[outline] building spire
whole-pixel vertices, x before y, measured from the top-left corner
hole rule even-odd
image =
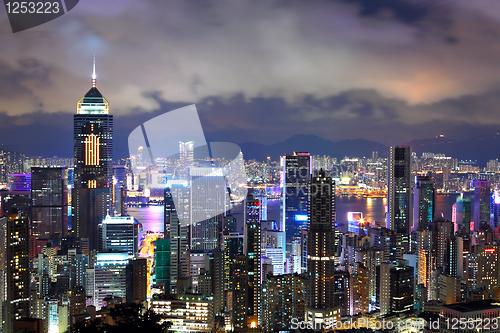
[[[92,87],[96,87],[96,80],[95,63],[95,51],[94,49],[93,65],[92,83]]]

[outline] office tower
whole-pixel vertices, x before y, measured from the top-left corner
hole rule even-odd
[[[284,274],[285,272],[284,266],[285,258],[285,249],[281,247],[285,244],[285,233],[281,231],[277,230],[277,223],[274,221],[261,221],[262,243],[262,248],[261,253],[266,257],[270,259],[273,267],[273,274],[276,275]]]
[[[248,290],[249,286],[249,280],[248,261],[246,256],[242,254],[243,255],[237,255],[231,271],[231,276],[233,288],[232,295],[232,326],[236,331],[240,330],[242,331],[247,329],[247,321],[248,309],[253,300]]]
[[[294,152],[293,155],[289,155],[281,156],[281,207],[282,211],[281,218],[282,218],[281,225],[279,229],[286,232],[286,242],[291,243],[293,237],[300,237],[300,230],[306,229],[307,225],[307,215],[308,185],[312,172],[312,157],[309,153],[301,152]]]
[[[320,318],[325,319],[332,314],[335,303],[334,295],[335,291],[334,278],[335,238],[335,184],[331,177],[327,177],[326,172],[322,170],[310,178],[308,203],[307,264],[307,283],[306,287],[307,305],[307,320],[316,323]]]
[[[383,262],[380,266],[380,314],[387,314],[392,313],[398,315],[403,315],[411,313],[413,311],[414,303],[414,268],[408,265],[407,260],[399,260],[394,263]]]
[[[407,246],[407,239],[408,238],[404,239],[404,234],[396,232],[396,231],[381,227],[382,228],[372,228],[369,230],[369,234],[371,242],[370,246],[383,251],[383,261],[387,261],[394,262],[399,259],[401,259],[405,251],[404,250],[405,246]]]
[[[156,282],[165,284],[164,290],[169,293],[170,289],[171,258],[171,254],[170,239],[166,239],[158,238],[156,241],[155,262],[155,266]]]
[[[201,250],[213,250],[221,247],[222,226],[224,216],[221,212],[226,212],[229,207],[230,201],[225,177],[222,169],[199,167],[190,167],[191,191],[190,203],[192,227],[191,230],[191,248]]]
[[[255,195],[257,199],[260,203],[259,216],[259,220],[261,221],[265,221],[269,218],[266,217],[268,216],[267,211],[267,194],[264,192],[257,192],[259,193],[255,193]]]
[[[463,199],[463,193],[453,205],[452,210],[452,221],[454,224],[454,231],[457,232],[463,228],[468,234],[471,230],[471,201],[467,199]]]
[[[463,241],[461,237],[453,235],[451,235],[447,240],[445,261],[444,268],[444,274],[455,277],[463,278]]]
[[[189,176],[189,168],[193,166],[194,154],[194,141],[184,142],[179,142],[180,161],[179,178],[182,179],[187,180]]]
[[[373,160],[377,160],[379,157],[379,152],[377,151],[372,151],[372,158]]]
[[[247,314],[249,322],[256,322],[259,327],[262,323],[262,314],[261,287],[262,280],[261,276],[262,270],[261,254],[262,244],[262,227],[259,218],[260,203],[253,193],[253,189],[249,189],[244,202],[245,236],[244,247],[244,253],[247,257],[248,261],[249,289],[249,302],[248,306],[249,310]]]
[[[6,240],[6,259],[7,268],[6,303],[8,313],[7,318],[4,318],[6,331],[11,332],[13,328],[13,322],[23,317],[29,317],[30,313],[30,305],[29,301],[30,295],[30,266],[29,243],[30,222],[28,217],[14,210],[12,210],[7,217]]]
[[[132,291],[130,300],[130,294],[126,302],[134,301],[132,302],[141,302],[146,301],[147,297],[148,285],[148,273],[147,258],[136,258],[129,261],[130,268],[131,272],[131,291]]]
[[[113,204],[111,212],[116,216],[123,216],[127,215],[127,207],[126,203],[127,191],[127,171],[125,165],[113,165],[113,181],[112,202]]]
[[[429,223],[428,227],[431,232],[432,230],[432,246],[431,248],[433,257],[435,258],[435,263],[436,267],[443,267],[445,263],[445,259],[446,251],[447,239],[454,233],[452,222],[446,221],[442,218],[438,218],[433,222]]]
[[[43,247],[53,235],[59,235],[56,237],[63,237],[67,234],[68,224],[68,188],[67,183],[68,175],[67,167],[33,167],[31,170],[31,188],[32,210],[31,218],[32,222],[31,236],[32,258],[38,255]]]
[[[474,230],[478,231],[481,230],[485,230],[488,228],[490,219],[490,185],[488,180],[482,180],[476,179],[472,181],[472,185],[474,188],[474,215],[473,219],[474,225]]]
[[[96,262],[94,268],[94,304],[97,310],[101,309],[102,307],[106,306],[104,299],[109,296],[122,298],[126,298],[127,294],[127,282],[129,282],[127,278],[129,274],[127,274],[129,261],[128,257],[128,253],[98,253]],[[90,279],[88,275],[86,279]]]
[[[170,285],[171,291],[176,289],[178,280],[188,277],[189,261],[188,252],[190,248],[191,241],[190,224],[182,224],[178,214],[188,214],[183,218],[189,222],[190,193],[189,188],[182,185],[175,184],[165,190],[165,202],[164,206],[165,218],[165,238],[170,237],[170,242],[171,252],[170,250],[171,262]],[[174,203],[174,196],[177,200],[177,204],[185,206],[177,210]]]
[[[77,112],[74,116],[74,184],[72,205],[73,213],[72,224],[78,238],[88,238],[90,251],[96,250],[98,245],[97,226],[109,213],[111,201],[111,192],[113,171],[112,167],[113,151],[113,117],[109,112],[109,103],[96,87],[95,61],[91,88],[77,104]]]
[[[387,223],[387,228],[403,233],[409,234],[411,225],[411,203],[410,199],[411,193],[411,148],[408,146],[389,146],[388,169],[388,200]]]
[[[224,262],[225,284],[225,290],[233,290],[232,281],[230,275],[231,270],[236,260],[237,255],[242,255],[243,253],[244,235],[237,233],[230,233],[224,235]]]
[[[414,189],[413,218],[413,230],[426,230],[429,223],[433,221],[435,214],[435,195],[436,197],[435,189],[433,183],[432,178],[428,176],[418,176],[416,180],[416,185]]]
[[[304,318],[305,312],[305,296],[303,290],[303,279],[297,274],[288,274],[284,275],[272,276],[267,279],[264,285],[265,292],[263,294],[264,298],[263,325],[267,332],[276,332],[290,330],[292,325],[292,319],[297,318]]]
[[[105,219],[99,226],[99,233],[101,236],[101,243],[100,250],[105,251],[111,250],[121,252],[127,252],[132,257],[136,256],[138,252],[139,240],[139,233],[140,225],[134,217],[128,216],[108,216]]]
[[[490,202],[490,223],[493,229],[497,229],[499,225],[500,211],[500,194],[497,189],[495,189],[491,197]]]
[[[31,188],[31,174],[29,173],[23,174],[25,173],[17,173],[15,174],[8,174],[7,177],[8,181],[7,182],[7,190],[14,191],[29,191]]]

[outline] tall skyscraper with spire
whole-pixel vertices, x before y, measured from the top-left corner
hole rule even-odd
[[[89,249],[93,250],[97,248],[97,227],[109,212],[110,204],[110,189],[112,182],[113,170],[112,166],[113,150],[113,117],[109,112],[109,103],[96,87],[95,56],[94,61],[91,88],[77,103],[77,112],[74,116],[74,161],[73,224],[77,237],[81,239],[88,239]]]

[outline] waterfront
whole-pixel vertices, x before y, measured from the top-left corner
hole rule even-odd
[[[336,199],[337,223],[344,224],[342,231],[347,228],[347,212],[362,212],[364,217],[365,221],[385,221],[385,212],[386,198],[367,198],[352,196],[338,196]],[[143,226],[143,231],[163,232],[163,206],[149,206],[145,207],[128,207],[128,214],[135,217]],[[452,206],[456,199],[460,195],[456,194],[443,195],[441,194],[436,196],[436,213],[443,213],[445,219],[452,221]],[[268,200],[268,220],[279,220],[280,216],[280,199]],[[238,229],[242,231],[243,221],[242,205],[240,204],[233,208],[232,213],[236,218],[238,222]],[[471,198],[472,194],[466,194],[464,198]]]

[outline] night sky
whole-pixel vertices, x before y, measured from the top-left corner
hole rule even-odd
[[[141,123],[155,116],[182,106],[196,103],[207,138],[216,141],[272,143],[282,141],[295,134],[314,134],[333,141],[362,138],[388,145],[434,137],[440,133],[457,140],[495,133],[500,129],[500,7],[499,0],[356,0],[352,1],[288,0],[221,1],[199,0],[81,0],[77,7],[62,17],[36,28],[13,34],[4,9],[0,7],[0,147],[24,152],[29,155],[72,157],[72,116],[76,111],[76,102],[90,89],[93,49],[96,54],[97,86],[110,103],[111,111],[115,116],[115,144],[117,157],[125,157],[128,134]]]

